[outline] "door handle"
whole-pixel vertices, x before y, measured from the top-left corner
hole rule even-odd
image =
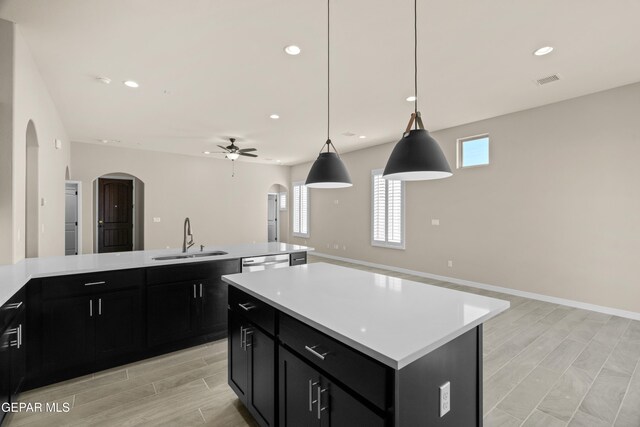
[[[93,317],[93,305],[92,300],[88,301],[90,302],[89,307],[90,317]]]
[[[203,286],[201,282],[199,285],[200,290],[199,288],[200,292],[200,298],[204,297],[203,296]]]
[[[240,330],[240,346],[244,351],[244,329],[241,325]]]
[[[238,304],[240,307],[246,311],[249,311],[257,307],[250,304],[252,303],[248,302],[243,304],[241,303]]]
[[[308,384],[308,389],[309,397],[308,395],[309,408],[309,412],[313,412],[313,404],[317,402],[317,400],[313,400],[313,387],[319,384],[319,381],[315,381],[315,382],[311,379],[309,379]]]
[[[305,346],[305,349],[315,356],[322,360],[325,360],[325,356],[326,356],[331,352],[318,353],[315,349],[319,347],[320,346],[316,345],[314,346],[308,347],[310,346]]]
[[[89,282],[84,284],[84,286],[90,286],[101,285],[106,284],[106,281],[99,281],[95,282]]]
[[[98,311],[98,315],[102,315],[102,308],[101,310],[102,305],[101,302],[101,298],[99,298],[99,302],[98,306],[99,304]]]
[[[253,330],[249,328],[245,328],[245,335],[244,346],[244,350],[247,351],[247,348],[252,345],[252,341],[251,343],[248,341],[249,337],[253,335]]]
[[[23,302],[21,301],[17,303],[8,304],[4,307],[7,309],[18,309],[22,306]]]
[[[327,388],[323,389],[319,384],[317,387],[317,395],[318,393],[317,402],[317,419],[319,420],[321,419],[322,411],[326,410],[329,407],[322,407],[322,401],[321,397],[323,392],[327,391]]]
[[[196,284],[193,284],[193,297],[195,300],[196,296]]]

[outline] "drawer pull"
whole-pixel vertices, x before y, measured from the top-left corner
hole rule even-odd
[[[296,262],[299,261],[303,261],[306,259],[304,258],[296,258],[298,259],[294,259],[292,260]]]
[[[89,282],[84,284],[84,286],[90,286],[101,285],[106,284],[106,281],[100,281],[96,282]]]
[[[325,360],[325,356],[326,356],[330,353],[328,352],[322,353],[322,354],[314,350],[320,346],[316,345],[315,346],[308,347],[310,346],[305,346],[305,349],[315,356],[322,360]]]
[[[246,311],[249,311],[256,308],[256,306],[252,305],[248,302],[243,304],[241,303],[238,304],[240,307]]]
[[[22,306],[23,302],[21,301],[17,303],[8,304],[4,307],[7,309],[18,309]]]

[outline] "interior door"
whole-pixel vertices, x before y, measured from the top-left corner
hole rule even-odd
[[[133,181],[124,179],[111,179],[99,178],[98,184],[98,253],[133,251]]]
[[[65,255],[78,255],[78,197],[77,186],[74,184],[66,184],[65,187]]]
[[[276,194],[268,194],[268,242],[274,242],[278,240],[277,231],[277,211],[278,207]]]

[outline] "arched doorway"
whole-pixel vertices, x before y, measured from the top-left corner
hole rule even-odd
[[[267,242],[282,242],[287,240],[287,231],[288,229],[286,220],[287,216],[282,213],[286,210],[287,202],[287,188],[279,184],[274,184],[268,189],[267,200]]]
[[[93,184],[95,201],[94,208],[95,229],[94,236],[94,249],[95,253],[121,252],[144,249],[144,182],[131,174],[123,173],[110,173],[95,179]]]
[[[30,120],[27,125],[26,132],[26,166],[25,189],[25,258],[37,257],[39,253],[39,185],[38,176],[39,146],[37,134],[34,123]]]

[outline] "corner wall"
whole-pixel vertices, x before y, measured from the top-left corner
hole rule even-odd
[[[636,266],[640,248],[640,167],[640,83],[440,131],[434,133],[454,169],[456,164],[456,139],[489,132],[491,166],[454,170],[454,177],[438,181],[408,182],[406,186],[406,250],[379,248],[370,245],[371,209],[370,170],[384,167],[395,142],[342,155],[355,186],[339,190],[311,189],[310,236],[306,242],[322,253],[397,267],[626,310],[640,312],[640,291]],[[304,180],[311,163],[292,167],[291,181]],[[305,239],[290,238],[290,242],[304,244]],[[440,226],[431,226],[431,219],[440,219]],[[447,267],[447,260],[453,260],[453,268]],[[399,132],[405,125],[398,123]]]

